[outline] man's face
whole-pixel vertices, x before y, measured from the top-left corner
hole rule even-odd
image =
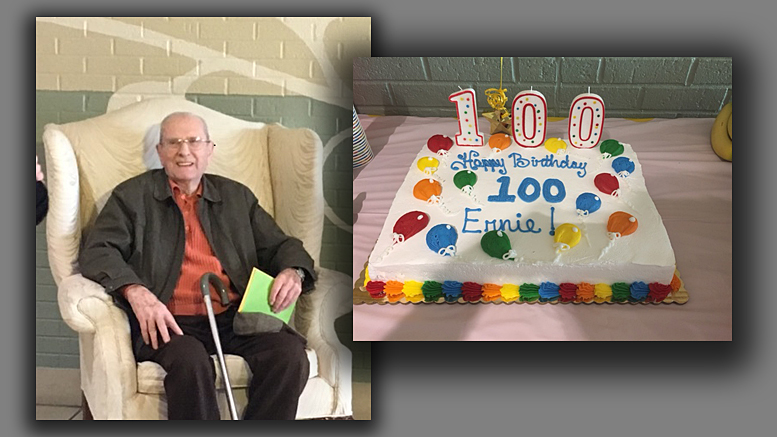
[[[169,178],[184,189],[192,190],[196,188],[206,170],[213,152],[213,143],[209,141],[202,122],[196,117],[181,115],[169,119],[161,128],[162,138],[156,148],[161,162]],[[198,143],[195,139],[203,140]]]

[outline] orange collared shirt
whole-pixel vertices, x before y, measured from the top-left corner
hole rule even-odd
[[[207,311],[205,307],[200,289],[200,279],[202,275],[208,272],[216,273],[226,287],[230,303],[239,301],[239,296],[231,290],[229,279],[224,271],[220,262],[215,256],[204,232],[197,211],[197,204],[202,195],[203,186],[201,182],[195,194],[186,195],[173,181],[169,181],[173,192],[174,199],[181,211],[184,220],[185,232],[185,248],[183,261],[180,274],[172,298],[166,304],[172,315],[206,315]],[[211,288],[211,300],[213,304],[214,313],[218,314],[225,311],[227,307],[221,305],[220,300],[216,292]]]

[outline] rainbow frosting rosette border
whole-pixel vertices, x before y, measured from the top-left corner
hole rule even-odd
[[[549,282],[538,284],[523,283],[517,284],[503,284],[444,281],[391,281],[387,283],[375,281],[366,281],[364,268],[353,289],[353,304],[470,304],[482,303],[505,304],[521,303],[538,304],[644,304],[684,304],[688,302],[689,296],[679,273],[676,269],[670,284],[646,283],[641,282],[608,284],[583,282],[578,284],[567,283],[557,284]]]

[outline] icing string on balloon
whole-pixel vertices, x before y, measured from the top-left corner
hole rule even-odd
[[[442,248],[439,249],[438,252],[440,255],[447,256],[455,256],[456,254],[456,246],[452,245],[449,245],[449,246]]]
[[[473,200],[473,202],[479,205],[483,205],[482,204],[478,199],[474,192],[474,188],[472,185],[468,185],[461,188],[461,191]]]

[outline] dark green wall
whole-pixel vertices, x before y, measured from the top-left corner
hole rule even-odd
[[[542,92],[547,100],[549,117],[567,117],[573,97],[591,88],[591,92],[598,94],[604,99],[608,117],[641,118],[714,117],[732,95],[732,58],[667,57],[663,58],[616,57],[609,58],[579,57],[507,58],[503,60],[502,85],[510,102],[517,93],[530,88]],[[443,58],[413,57],[409,58],[354,58],[354,104],[358,112],[363,114],[456,117],[455,107],[447,97],[461,87],[475,89],[480,111],[490,110],[484,91],[489,88],[498,88],[500,83],[500,58]]]

